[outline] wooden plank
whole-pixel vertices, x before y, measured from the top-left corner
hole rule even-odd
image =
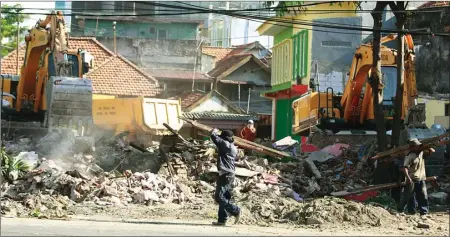
[[[377,159],[389,157],[396,157],[405,154],[405,153],[410,151],[410,146],[408,145],[403,145],[403,146],[383,152],[381,152],[371,158],[373,159]],[[438,141],[450,136],[448,132],[447,133],[434,137],[422,140],[421,141],[421,142],[424,146],[423,145],[424,151],[432,146],[434,146],[442,144],[448,144],[448,141]],[[432,144],[434,143],[438,142],[437,143],[439,144]]]
[[[341,197],[351,195],[353,195],[369,191],[371,191],[383,189],[392,188],[400,186],[404,186],[407,184],[404,182],[400,183],[396,182],[392,183],[391,183],[376,185],[369,186],[363,189],[361,189],[353,191],[340,191],[331,193],[332,196]],[[432,177],[428,177],[427,176],[426,181],[432,181],[436,180],[437,177],[433,176]]]
[[[236,136],[233,136],[234,141],[235,139],[235,144],[243,148],[248,149],[254,150],[268,155],[276,158],[283,157],[290,157],[292,156],[287,153],[272,149],[264,146],[253,142],[251,142]],[[213,128],[210,127],[199,123],[195,121],[181,117],[180,119],[181,119],[189,123],[193,126],[201,130],[205,131],[210,132]]]
[[[165,123],[162,124],[171,132],[175,135],[181,140],[184,142],[182,143],[190,144],[189,142],[176,131],[167,124]]]

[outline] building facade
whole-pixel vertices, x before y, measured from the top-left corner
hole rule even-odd
[[[281,19],[284,23],[273,24],[268,20],[258,28],[259,35],[269,35],[274,37],[272,61],[271,63],[272,67],[271,82],[272,89],[261,95],[267,98],[271,98],[273,102],[272,131],[272,139],[278,140],[290,135],[295,139],[300,140],[300,137],[292,134],[292,122],[293,117],[292,102],[308,91],[311,78],[311,63],[314,57],[320,60],[322,56],[318,55],[314,56],[313,53],[327,53],[342,44],[346,46],[345,50],[339,49],[339,53],[335,53],[333,57],[336,58],[344,57],[355,50],[352,46],[358,44],[362,38],[350,38],[350,46],[347,39],[342,40],[342,38],[334,36],[328,39],[330,35],[318,36],[315,39],[314,31],[318,31],[311,26],[307,26],[299,23],[306,21],[312,22],[322,20],[341,21],[337,18],[347,18],[351,22],[359,22],[359,27],[361,20],[354,11],[356,6],[353,4],[333,4],[325,3],[308,7],[304,7],[308,10],[337,10],[326,14],[291,14],[287,13]],[[314,45],[319,41],[320,47],[314,47]],[[334,30],[327,28],[328,33]],[[286,19],[293,23],[287,23]],[[330,47],[329,51],[326,47]]]

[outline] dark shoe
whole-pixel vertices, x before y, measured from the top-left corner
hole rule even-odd
[[[224,222],[212,222],[212,225],[217,226],[226,226],[226,223]]]
[[[235,222],[234,223],[235,225],[239,223],[241,216],[242,211],[243,210],[239,211],[237,215],[235,215]]]

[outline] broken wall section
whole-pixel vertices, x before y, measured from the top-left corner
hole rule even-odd
[[[201,51],[197,49],[197,40],[169,40],[171,39],[164,40],[150,39],[128,38],[116,38],[117,49],[117,53],[123,56],[134,63],[141,68],[149,69],[167,69],[190,70],[194,69],[195,60],[199,60],[196,66],[198,71],[201,71],[200,55]],[[114,41],[112,37],[97,37],[97,40],[114,52]]]

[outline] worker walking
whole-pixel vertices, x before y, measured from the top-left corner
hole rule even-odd
[[[254,142],[256,135],[256,129],[255,129],[253,120],[249,120],[247,123],[247,125],[242,129],[240,133],[240,137],[244,139],[249,141]]]
[[[234,145],[233,132],[229,130],[224,131],[218,136],[218,129],[213,129],[211,133],[211,139],[217,147],[219,156],[217,161],[217,165],[219,176],[216,183],[215,200],[219,205],[218,216],[218,221],[211,224],[216,225],[223,226],[225,225],[229,215],[234,216],[236,225],[238,223],[241,215],[241,209],[236,205],[231,202],[233,186],[235,175],[235,160],[237,153],[237,147]]]
[[[417,201],[418,206],[421,217],[428,214],[428,200],[426,184],[425,162],[423,158],[424,153],[423,149],[422,144],[417,138],[413,138],[408,141],[410,148],[409,154],[405,157],[402,169],[405,175],[407,184],[404,188],[402,197],[399,208],[400,213],[404,211],[406,205],[408,204],[408,211],[411,215],[415,213],[415,201]],[[431,153],[435,151],[432,147],[427,150]],[[414,202],[414,198],[416,199]]]

